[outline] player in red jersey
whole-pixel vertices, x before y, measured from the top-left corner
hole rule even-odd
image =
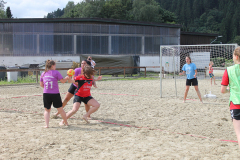
[[[100,104],[91,96],[90,89],[91,89],[93,80],[92,77],[94,74],[94,69],[88,65],[85,65],[83,69],[83,75],[78,76],[74,77],[74,81],[73,79],[69,79],[69,83],[74,83],[78,86],[77,91],[74,97],[74,102],[72,110],[67,113],[67,119],[69,118],[77,112],[80,106],[81,102],[82,102],[88,105],[88,106],[92,106],[88,111],[82,118],[84,120],[88,123],[89,123],[88,118],[93,113],[97,111],[100,106]],[[62,121],[61,120],[60,125],[64,125],[64,122]]]

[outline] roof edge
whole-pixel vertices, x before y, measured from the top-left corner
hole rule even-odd
[[[12,19],[0,19],[0,23],[48,23],[67,22],[90,22],[109,23],[130,25],[134,25],[153,26],[166,27],[175,28],[181,28],[181,26],[180,24],[176,24],[158,23],[152,22],[134,21],[125,20],[113,19],[95,18],[16,18]]]

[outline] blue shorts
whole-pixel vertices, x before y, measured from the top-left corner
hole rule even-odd
[[[213,78],[214,76],[214,74],[213,73],[209,73],[210,78]]]

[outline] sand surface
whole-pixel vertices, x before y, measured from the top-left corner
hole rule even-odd
[[[95,119],[90,121],[90,124],[86,124],[81,118],[85,111],[83,105],[74,116],[74,117],[68,120],[70,127],[61,127],[57,125],[62,119],[50,119],[50,128],[44,128],[42,89],[39,85],[22,85],[1,87],[0,92],[0,115],[1,119],[0,128],[0,159],[149,159],[180,159],[184,160],[193,159],[202,159],[206,160],[219,159],[240,159],[239,150],[229,111],[228,102],[229,94],[220,94],[221,85],[219,80],[217,85],[210,87],[210,80],[199,80],[199,86],[202,96],[210,91],[218,97],[215,99],[203,99],[205,104],[201,104],[193,87],[190,87],[187,103],[182,103],[182,99],[185,87],[185,80],[177,80],[177,98],[176,96],[174,79],[163,79],[162,94],[163,98],[160,98],[160,80],[131,80],[97,81],[98,88],[92,88],[92,95],[101,105],[100,109],[91,116]],[[59,84],[62,100],[70,85],[71,84]],[[72,106],[72,99],[65,108],[65,112],[71,110]],[[57,112],[55,108],[52,108],[51,113]]]

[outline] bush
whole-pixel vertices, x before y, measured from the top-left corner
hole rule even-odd
[[[220,57],[216,57],[218,58],[212,58],[209,60],[213,61],[214,64],[213,67],[228,67],[233,65],[234,63],[232,59],[227,59]]]
[[[215,58],[210,58],[211,62],[212,60],[214,64],[213,67],[224,67],[225,65],[225,58],[219,57]]]
[[[79,68],[80,64],[81,63],[73,62],[72,68],[75,69],[75,68]]]

